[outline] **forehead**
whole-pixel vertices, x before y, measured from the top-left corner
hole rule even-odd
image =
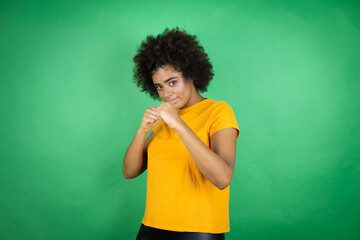
[[[165,81],[170,78],[175,77],[182,78],[182,74],[180,71],[176,71],[172,66],[165,65],[167,66],[161,67],[152,73],[152,78],[154,83],[160,83]]]

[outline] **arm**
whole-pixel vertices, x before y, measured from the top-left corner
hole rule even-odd
[[[211,149],[203,143],[189,127],[183,122],[182,122],[174,129],[179,135],[182,141],[186,147],[200,171],[208,180],[221,190],[225,189],[230,183],[232,179],[234,168],[236,153],[236,148],[237,130],[233,128],[228,128],[218,131],[211,136]]]
[[[201,173],[212,183],[221,190],[226,188],[230,183],[232,179],[234,168],[236,152],[236,148],[237,130],[233,128],[226,128],[218,131],[213,134],[210,139],[211,149],[202,142],[199,138],[178,115],[176,110],[171,102],[168,102],[161,105],[160,115],[167,125],[172,128],[177,132]]]
[[[147,168],[147,148],[153,137],[154,133],[152,132],[146,140],[145,139],[147,134],[139,129],[136,134],[134,138],[130,144],[125,154],[122,171],[125,178],[130,179],[135,178],[143,173]]]
[[[151,129],[160,121],[157,108],[148,108],[145,113],[140,126],[136,133],[136,134],[129,146],[125,154],[122,168],[123,174],[126,179],[134,178],[142,174],[147,168],[147,150],[148,146],[152,139],[154,135],[153,131],[145,141],[146,136]]]

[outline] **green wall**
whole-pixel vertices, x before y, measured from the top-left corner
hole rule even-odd
[[[225,238],[235,240],[302,239],[351,240],[360,239],[360,5],[357,1],[194,1],[0,1],[0,239],[88,239],[134,239],[144,214],[146,191],[146,173],[135,179],[127,180],[122,176],[122,162],[125,151],[139,125],[145,109],[159,104],[137,89],[132,80],[132,59],[140,42],[149,34],[159,34],[166,27],[179,26],[198,36],[214,66],[216,76],[204,96],[217,100],[225,100],[233,107],[241,132],[238,142],[234,177],[230,189],[230,218],[231,230]]]

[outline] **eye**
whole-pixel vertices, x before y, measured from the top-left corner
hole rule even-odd
[[[176,81],[173,81],[168,84],[171,86],[175,85]]]
[[[160,85],[154,87],[158,90],[161,90],[162,88],[162,86],[158,86]]]

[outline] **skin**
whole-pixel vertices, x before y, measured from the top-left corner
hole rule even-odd
[[[197,91],[191,80],[183,78],[182,73],[174,70],[171,66],[166,66],[154,72],[152,76],[154,85],[157,89],[159,97],[165,102],[157,107],[152,107],[146,110],[139,128],[125,155],[123,165],[123,171],[124,177],[128,179],[137,177],[147,169],[147,148],[153,137],[153,133],[145,140],[147,133],[162,119],[170,127],[176,131],[202,174],[213,184],[221,190],[226,188],[231,182],[233,175],[236,153],[236,148],[237,130],[233,128],[228,128],[215,132],[210,138],[211,148],[205,145],[180,117],[177,112],[177,109],[187,108],[205,99]]]

